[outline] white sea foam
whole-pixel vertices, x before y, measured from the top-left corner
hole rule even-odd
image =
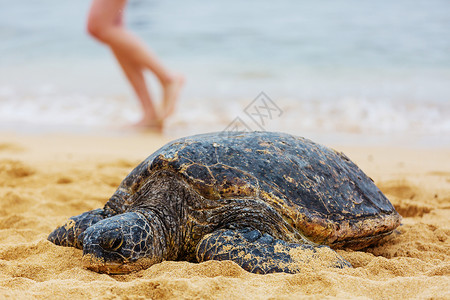
[[[263,104],[252,98],[239,98],[224,100],[209,98],[183,98],[176,113],[167,124],[167,132],[180,135],[224,129],[238,117],[246,127],[241,126],[241,130],[276,130],[301,134],[306,132],[330,134],[335,133],[382,134],[405,134],[440,135],[444,138],[450,136],[450,106],[445,102],[423,102],[391,101],[383,99],[351,98],[328,100],[285,98],[270,98],[282,112],[280,116],[274,113],[271,117]],[[20,124],[27,126],[42,126],[56,130],[63,128],[84,127],[98,128],[122,126],[139,120],[140,112],[138,102],[128,96],[105,97],[77,94],[61,95],[48,86],[33,95],[22,95],[10,88],[0,86],[0,126],[4,128]],[[259,106],[260,116],[256,115],[252,119],[248,113],[252,105]]]

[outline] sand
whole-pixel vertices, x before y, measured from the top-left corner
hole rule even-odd
[[[364,251],[339,251],[355,268],[335,269],[323,267],[306,268],[302,273],[259,275],[248,273],[232,262],[211,261],[200,264],[168,261],[129,275],[113,276],[92,272],[82,267],[82,252],[77,249],[56,246],[46,240],[48,234],[69,217],[102,206],[128,172],[145,157],[170,139],[148,133],[124,136],[98,136],[51,134],[11,134],[1,133],[0,138],[0,298],[28,298],[125,299],[148,298],[162,299],[177,298],[241,298],[245,299],[266,298],[355,298],[395,299],[416,298],[450,299],[450,148],[419,148],[348,146],[333,145],[336,149],[343,151],[369,175],[386,194],[403,217],[403,223],[394,234],[384,239],[377,245]]]

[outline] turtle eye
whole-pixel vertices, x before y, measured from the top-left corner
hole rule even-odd
[[[99,246],[108,251],[114,251],[119,249],[123,243],[123,236],[121,232],[117,230],[111,230],[113,231],[109,231],[102,233],[101,238],[100,236]]]

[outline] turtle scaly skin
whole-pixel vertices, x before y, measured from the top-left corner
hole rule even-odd
[[[284,272],[292,273],[301,272],[296,262],[320,260],[316,252],[329,249],[328,261],[330,266],[341,267],[350,265],[336,253],[327,247],[361,249],[370,245],[392,232],[400,223],[401,217],[369,177],[343,154],[303,138],[281,133],[265,132],[229,132],[205,134],[179,139],[166,145],[148,157],[127,176],[103,208],[72,217],[68,222],[51,233],[48,239],[58,245],[78,247],[83,250],[87,267],[98,272],[124,273],[144,268],[163,260],[205,261],[210,259],[233,260],[246,270],[257,273]]]

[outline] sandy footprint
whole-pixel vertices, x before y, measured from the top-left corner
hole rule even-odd
[[[5,176],[11,178],[21,178],[33,175],[35,172],[35,170],[22,162],[17,160],[5,159],[1,160],[0,161],[0,176]]]
[[[18,145],[10,143],[0,143],[0,151],[11,152],[16,152],[14,153],[26,151],[24,150],[26,149]]]
[[[422,201],[419,201],[423,196],[419,190],[414,184],[410,183],[405,180],[393,180],[395,181],[390,181],[379,184],[381,190],[391,199],[394,206],[397,211],[404,217],[421,217],[425,214],[430,213],[433,209],[433,207],[427,204]]]

